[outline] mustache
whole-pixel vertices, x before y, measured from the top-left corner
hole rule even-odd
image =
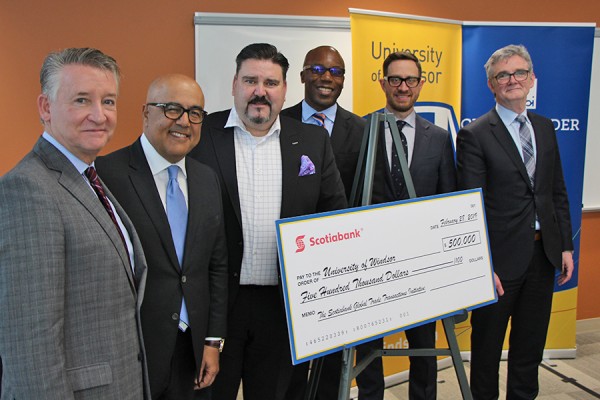
[[[256,96],[249,101],[248,104],[254,104],[271,105],[271,102],[264,96]]]

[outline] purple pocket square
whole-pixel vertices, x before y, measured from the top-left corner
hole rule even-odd
[[[299,176],[304,176],[311,175],[315,173],[315,167],[313,163],[308,156],[302,154],[301,159],[301,164],[299,174]]]

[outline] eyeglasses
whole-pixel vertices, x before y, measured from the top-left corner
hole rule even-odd
[[[208,113],[200,107],[193,107],[189,109],[184,108],[183,106],[177,103],[147,103],[148,106],[153,106],[157,107],[162,108],[165,116],[169,119],[174,120],[178,120],[185,113],[189,114],[188,115],[189,122],[193,124],[200,124]]]
[[[310,70],[313,74],[322,75],[323,75],[328,71],[330,72],[331,76],[336,77],[343,77],[345,73],[345,69],[344,68],[336,67],[327,68],[321,65],[312,65],[308,66],[304,66],[302,71],[306,70]]]
[[[412,77],[410,76],[406,78],[404,78],[397,76],[387,76],[383,78],[388,82],[389,85],[393,87],[397,87],[401,86],[403,82],[405,82],[407,87],[412,88],[417,87],[421,80],[417,77]]]
[[[518,70],[513,73],[502,72],[498,74],[494,77],[499,84],[507,84],[514,75],[515,80],[519,82],[527,79],[529,75],[530,71],[528,70]]]

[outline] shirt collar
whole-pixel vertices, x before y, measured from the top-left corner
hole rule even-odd
[[[416,126],[416,112],[413,107],[412,111],[403,121],[410,127],[415,128]],[[392,112],[387,109],[387,107],[384,109],[385,113],[389,113],[393,114]],[[394,114],[394,116],[397,122],[399,120]]]
[[[42,137],[52,144],[58,150],[71,162],[80,174],[83,174],[90,165],[94,167],[94,161],[89,165],[75,156],[65,147],[52,136],[48,132],[44,131]]]
[[[337,112],[338,104],[334,103],[331,107],[321,111],[316,110],[312,107],[304,100],[302,100],[302,122],[306,122],[311,119],[313,114],[318,112],[324,114],[329,121],[335,122],[335,117]]]
[[[244,123],[239,116],[234,106],[230,112],[228,119],[225,125],[225,128],[239,128],[243,132],[247,134],[252,136],[250,132],[246,128]],[[268,132],[264,137],[265,138],[274,135],[279,136],[281,128],[279,114],[276,119],[270,128]]]
[[[525,110],[522,114],[518,114],[511,110],[503,106],[498,103],[496,103],[496,110],[500,118],[503,122],[506,127],[510,126],[515,120],[519,115],[524,115],[526,119],[527,120],[528,120],[527,115],[527,111]]]
[[[145,155],[147,161],[153,176],[154,176],[168,168],[169,166],[174,165],[179,166],[184,175],[187,176],[185,165],[185,157],[173,164],[160,155],[149,141],[143,132],[140,139],[141,145]]]

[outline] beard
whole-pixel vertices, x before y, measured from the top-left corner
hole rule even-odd
[[[259,97],[255,97],[248,102],[248,105],[252,104],[263,105],[268,106],[269,110],[268,114],[265,116],[257,115],[253,116],[249,115],[248,106],[246,108],[245,112],[245,116],[252,122],[256,124],[263,124],[267,122],[271,119],[272,111],[271,103],[263,96]]]

